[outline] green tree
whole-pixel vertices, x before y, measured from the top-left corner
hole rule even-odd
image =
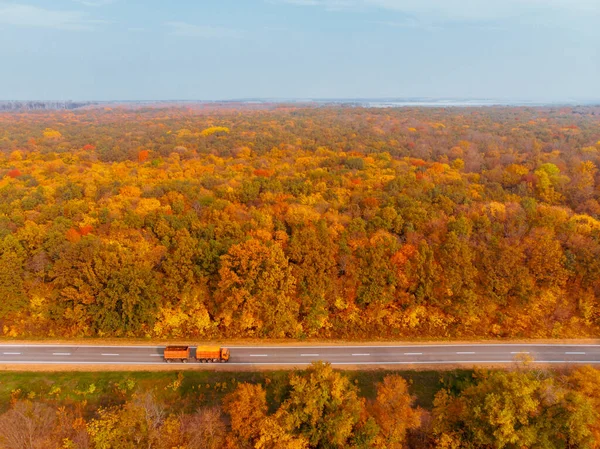
[[[314,226],[310,224],[294,228],[287,250],[293,274],[297,281],[298,294],[301,302],[300,311],[300,317],[308,335],[312,335],[318,332],[326,323],[329,314],[328,307],[334,300],[337,274],[336,255],[336,247],[323,220]]]
[[[161,270],[164,275],[162,283],[162,291],[164,298],[175,304],[180,300],[182,294],[189,293],[193,288],[197,281],[197,275],[198,269],[195,263],[198,255],[198,240],[190,236],[188,229],[182,229],[177,231],[174,237],[171,241],[171,247],[160,265]]]
[[[150,448],[159,447],[163,439],[168,439],[170,429],[164,427],[165,423],[171,424],[162,404],[158,403],[150,393],[137,395],[122,406],[109,408],[99,408],[96,417],[88,422],[87,427],[91,441],[96,449],[138,449],[144,447]]]
[[[333,370],[330,364],[318,362],[312,364],[305,372],[291,375],[290,380],[290,391],[288,399],[281,405],[279,412],[283,427],[291,433],[303,436],[309,443],[312,448],[341,448],[348,447],[351,443],[360,426],[361,420],[364,416],[364,401],[359,398],[357,388],[351,384],[347,377]]]
[[[68,248],[54,265],[51,274],[59,301],[58,313],[62,314],[61,318],[68,322],[74,334],[89,333],[89,329],[109,334],[135,333],[153,322],[160,299],[156,280],[153,270],[153,260],[143,253],[135,251],[117,243],[104,243],[96,237],[86,236]]]
[[[479,283],[484,289],[484,295],[498,305],[504,307],[509,305],[526,304],[534,289],[534,282],[525,263],[526,259],[523,247],[516,241],[507,241],[503,239],[494,238],[478,245],[476,253],[480,279]]]
[[[477,383],[461,392],[457,398],[443,391],[437,395],[434,405],[434,423],[433,427],[438,443],[452,441],[460,447],[472,448],[515,449],[524,447],[546,449],[577,447],[582,448],[590,447],[592,436],[590,427],[596,417],[591,404],[583,395],[567,390],[560,386],[551,378],[541,379],[532,371],[510,371],[480,372]]]
[[[357,302],[362,305],[376,304],[385,305],[390,303],[394,300],[397,282],[396,271],[392,261],[392,256],[397,250],[399,245],[397,239],[393,236],[384,232],[380,232],[372,237],[367,245],[359,248],[356,253],[359,263],[359,274],[360,284],[357,294]]]
[[[27,304],[27,298],[24,287],[23,278],[24,275],[23,260],[16,251],[9,250],[4,252],[0,256],[0,319],[2,319],[10,313],[24,308]]]
[[[440,247],[439,252],[439,263],[442,268],[443,274],[443,294],[444,298],[443,303],[447,310],[452,310],[460,316],[472,316],[482,312],[477,309],[476,299],[475,284],[477,274],[477,270],[473,264],[474,254],[467,240],[463,237],[458,237],[456,233],[453,231],[448,233],[446,239]]]

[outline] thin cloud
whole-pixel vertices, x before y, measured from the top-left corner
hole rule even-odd
[[[271,0],[270,3],[283,3],[301,6],[318,6],[323,4],[320,0]]]
[[[397,21],[373,21],[372,23],[379,26],[383,26],[392,28],[415,29],[420,29],[428,31],[438,31],[444,28],[435,25],[431,23],[418,20],[413,17],[407,17],[403,20]]]
[[[357,0],[356,3],[366,6],[392,10],[440,19],[457,20],[495,20],[521,16],[523,14],[537,14],[541,12],[557,12],[561,11],[580,12],[600,12],[600,2],[596,0],[505,0],[499,1],[477,0]]]
[[[72,0],[75,2],[86,6],[95,7],[99,7],[115,3],[119,0]]]
[[[47,28],[65,30],[90,30],[101,24],[108,22],[99,20],[92,20],[86,12],[74,11],[51,10],[35,6],[21,4],[0,2],[0,24],[22,27]]]
[[[270,3],[275,4],[280,3],[299,6],[318,6],[326,8],[328,10],[336,11],[348,9],[355,9],[361,6],[361,1],[357,0],[266,0]]]
[[[177,36],[198,38],[207,39],[234,38],[240,38],[243,34],[241,31],[227,28],[216,27],[204,25],[195,25],[184,22],[174,21],[176,22],[168,22],[164,24],[171,28],[171,34]]]
[[[305,6],[321,7],[331,10],[354,10],[377,9],[390,10],[438,21],[489,20],[499,20],[514,17],[520,17],[524,14],[537,14],[541,12],[553,12],[559,14],[563,12],[593,14],[600,14],[600,1],[596,0],[504,0],[500,1],[478,0],[267,0],[271,3],[281,3]]]

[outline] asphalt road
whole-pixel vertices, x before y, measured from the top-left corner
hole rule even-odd
[[[255,366],[278,365],[301,366],[317,360],[327,361],[334,365],[429,365],[462,364],[470,365],[491,363],[496,364],[509,364],[524,356],[530,358],[534,363],[579,364],[600,364],[600,345],[509,344],[494,344],[456,345],[446,344],[444,345],[366,346],[230,346],[231,357],[227,365],[251,365]],[[147,365],[159,365],[166,364],[162,358],[164,346],[100,346],[78,345],[34,345],[2,344],[0,348],[0,364],[26,364]],[[168,366],[176,367],[177,363]]]

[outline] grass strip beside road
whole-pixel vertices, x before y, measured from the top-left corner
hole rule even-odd
[[[138,391],[154,391],[156,397],[174,411],[192,412],[199,407],[220,404],[223,396],[234,390],[237,384],[243,382],[260,383],[267,389],[269,405],[274,409],[287,395],[289,370],[275,371],[237,372],[197,371],[51,372],[1,372],[0,377],[0,412],[7,410],[11,402],[18,399],[27,399],[58,404],[85,404],[86,411],[90,414],[100,406],[120,405]],[[370,370],[366,371],[343,371],[359,389],[361,395],[369,399],[375,398],[376,384],[389,374],[399,374],[409,382],[411,393],[416,396],[418,406],[431,410],[435,394],[442,388],[460,390],[471,382],[473,370],[425,371]]]

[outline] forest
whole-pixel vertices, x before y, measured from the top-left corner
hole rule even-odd
[[[381,373],[380,380],[369,385],[351,378],[351,372],[337,372],[328,364],[314,363],[305,370],[286,373],[282,375],[268,374],[261,380],[232,378],[227,381],[198,381],[203,372],[169,373],[172,381],[165,383],[153,378],[152,387],[143,387],[141,376],[124,375],[106,383],[60,383],[55,372],[52,381],[36,375],[26,387],[13,389],[0,415],[0,448],[5,449],[367,449],[476,449],[592,449],[600,447],[600,370],[585,366],[565,372],[534,370],[524,361],[507,370],[499,371],[478,370],[470,373],[446,373],[430,404],[419,405],[420,398],[411,393],[415,385],[397,373]]]
[[[568,338],[598,335],[600,327],[600,107],[505,108],[420,108],[296,107],[291,104],[257,108],[200,106],[192,107],[100,107],[68,111],[0,112],[0,333],[5,337],[136,337],[160,339],[285,338],[395,339],[400,338]],[[363,410],[352,408],[358,423],[370,432]],[[446,398],[446,407],[461,409],[460,403]],[[282,422],[269,415],[269,426],[280,426]],[[290,414],[295,406],[292,401],[283,411]]]

